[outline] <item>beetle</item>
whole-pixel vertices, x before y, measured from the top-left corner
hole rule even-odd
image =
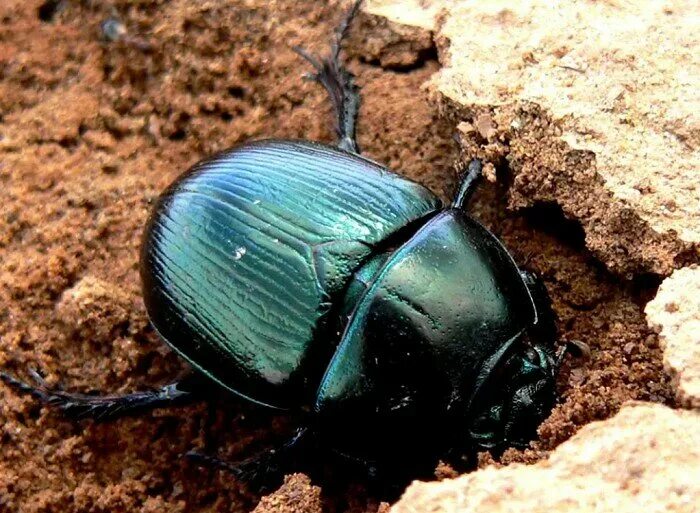
[[[329,56],[321,59],[300,48],[294,48],[316,70],[310,77],[325,87],[335,108],[337,146],[297,140],[265,140],[244,144],[195,164],[160,195],[145,229],[140,260],[144,299],[149,318],[157,334],[195,369],[192,376],[155,390],[116,396],[93,396],[50,389],[34,371],[35,386],[0,371],[2,381],[75,417],[105,420],[156,407],[176,405],[208,397],[215,386],[272,410],[303,411],[303,425],[282,448],[247,464],[229,464],[201,455],[194,455],[244,475],[309,444],[374,469],[393,463],[433,462],[451,450],[472,454],[481,449],[497,450],[527,444],[556,401],[555,381],[565,350],[554,351],[557,335],[555,318],[546,289],[536,276],[520,269],[502,243],[465,211],[481,174],[482,162],[471,160],[452,204],[445,206],[431,191],[362,156],[355,137],[360,100],[359,89],[340,59],[341,45],[361,2],[357,0],[336,29]]]

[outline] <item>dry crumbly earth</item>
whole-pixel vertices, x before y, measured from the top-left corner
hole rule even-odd
[[[677,270],[662,283],[655,298],[647,304],[645,310],[649,324],[658,329],[664,356],[665,367],[672,377],[678,403],[687,408],[700,409],[700,267],[694,265]]]
[[[176,377],[185,367],[150,330],[140,296],[138,270],[139,237],[153,200],[180,172],[210,153],[253,138],[286,137],[331,141],[330,108],[321,88],[300,78],[306,68],[289,46],[299,44],[322,51],[341,8],[338,3],[290,1],[57,1],[3,0],[0,13],[0,366],[22,374],[29,365],[42,369],[51,384],[61,383],[70,390],[124,392],[158,385]],[[72,422],[1,385],[0,390],[0,512],[147,512],[151,511],[236,512],[253,510],[260,497],[228,474],[195,466],[181,456],[195,447],[234,461],[258,451],[289,427],[288,422],[222,395],[211,403],[157,412],[112,423]],[[499,463],[538,462],[589,422],[612,417],[628,399],[674,405],[675,393],[664,370],[659,335],[647,326],[643,307],[655,294],[661,278],[646,273],[627,280],[612,273],[588,251],[581,224],[567,220],[556,207],[537,205],[509,212],[505,182],[483,185],[473,210],[476,216],[502,238],[519,263],[543,276],[554,302],[563,338],[582,340],[592,347],[589,361],[567,363],[561,375],[561,403],[543,425],[531,451],[508,451]],[[443,119],[421,87],[439,68],[430,34],[363,13],[354,28],[347,51],[364,92],[359,143],[367,155],[447,196],[458,180],[452,164],[459,156],[453,118]],[[295,475],[257,511],[374,511],[385,506],[359,482],[342,482],[317,490],[305,476]],[[105,42],[99,25],[111,16],[119,19],[129,34],[119,42]],[[493,461],[482,455],[483,466]]]

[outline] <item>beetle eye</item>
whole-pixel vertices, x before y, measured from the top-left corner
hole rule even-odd
[[[525,357],[529,362],[534,364],[538,364],[540,360],[539,355],[532,347],[528,347],[525,352]]]

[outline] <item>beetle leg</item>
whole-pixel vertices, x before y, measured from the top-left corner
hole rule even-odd
[[[341,43],[346,36],[352,20],[358,11],[362,0],[356,0],[341,21],[335,32],[335,37],[331,43],[330,55],[322,59],[309,53],[301,47],[296,46],[292,49],[313,66],[317,73],[306,75],[311,79],[322,84],[327,91],[333,105],[336,117],[336,132],[338,136],[338,147],[344,150],[359,154],[360,150],[356,140],[356,125],[360,104],[359,88],[354,81],[354,76],[343,64],[340,59]]]
[[[533,326],[529,328],[528,333],[537,341],[549,347],[553,347],[557,337],[556,317],[552,309],[552,303],[543,280],[535,273],[525,270],[520,270],[521,276],[528,289],[533,301],[537,314],[537,323]]]
[[[300,449],[302,442],[308,439],[309,429],[300,427],[291,438],[277,447],[263,451],[247,459],[237,462],[231,462],[220,459],[215,456],[205,454],[195,450],[185,452],[185,457],[198,464],[226,471],[246,482],[259,483],[268,480],[271,476],[283,473],[289,468],[294,453]]]
[[[38,372],[30,370],[30,374],[36,383],[35,385],[24,382],[5,372],[0,371],[0,380],[15,390],[21,393],[29,394],[45,404],[52,406],[60,410],[68,416],[75,419],[91,418],[100,421],[111,420],[120,417],[132,415],[150,409],[180,405],[197,399],[191,384],[186,378],[154,390],[121,395],[94,395],[66,392],[60,389],[50,388]]]
[[[561,346],[557,352],[555,360],[555,368],[557,369],[562,365],[565,355],[570,354],[575,358],[585,360],[590,360],[592,353],[592,351],[589,345],[579,340],[565,340],[563,346]]]
[[[452,208],[462,209],[465,208],[470,198],[473,194],[479,182],[482,175],[482,162],[477,159],[473,159],[469,164],[467,169],[462,178],[459,190],[452,204]]]

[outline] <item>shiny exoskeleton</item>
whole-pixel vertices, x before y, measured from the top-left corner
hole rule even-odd
[[[560,359],[554,352],[556,329],[546,290],[531,274],[521,271],[498,239],[465,212],[465,206],[481,173],[481,162],[471,161],[455,201],[447,207],[429,190],[360,155],[354,132],[360,98],[352,76],[339,62],[340,44],[359,1],[341,23],[329,57],[321,60],[297,49],[317,70],[313,77],[327,88],[337,113],[338,148],[308,141],[266,140],[245,144],[200,162],[175,181],[159,198],[145,231],[141,260],[143,291],[149,317],[157,333],[206,380],[174,383],[158,390],[119,396],[87,396],[48,389],[41,381],[34,387],[2,373],[4,381],[72,414],[106,419],[148,408],[205,398],[215,383],[238,396],[270,408],[304,411],[304,425],[285,448],[313,445],[374,468],[388,462],[418,462],[430,464],[451,450],[460,454],[527,443],[555,401],[555,381]],[[242,474],[241,466],[228,466]]]

